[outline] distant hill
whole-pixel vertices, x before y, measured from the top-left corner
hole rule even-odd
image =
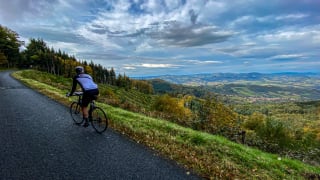
[[[232,83],[240,81],[264,81],[268,80],[273,81],[286,80],[287,82],[294,81],[292,82],[308,79],[315,79],[320,80],[320,73],[301,73],[289,72],[277,73],[265,74],[253,72],[251,73],[221,73],[203,74],[181,75],[173,75],[151,76],[147,76],[139,79],[161,79],[175,84],[194,85],[198,86],[199,85],[210,85],[213,83],[218,83],[220,82],[227,83],[225,82]]]
[[[217,93],[221,95],[226,95],[235,97],[248,98],[254,101],[259,100],[275,101],[302,100],[320,100],[320,74],[314,73],[301,73],[286,72],[282,73],[265,74],[259,73],[222,73],[206,74],[184,75],[171,75],[144,77],[151,82],[156,92],[163,93],[190,93],[199,96],[203,95],[207,91]]]

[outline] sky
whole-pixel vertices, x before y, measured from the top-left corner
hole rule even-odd
[[[0,24],[9,28],[19,34],[20,38],[28,44],[30,38],[41,38],[47,43],[48,47],[63,51],[70,55],[74,55],[78,60],[92,61],[109,69],[113,67],[117,73],[125,74],[134,77],[161,75],[179,75],[209,73],[235,73],[258,72],[262,73],[285,72],[320,72],[320,0],[222,0],[64,0],[0,0]]]

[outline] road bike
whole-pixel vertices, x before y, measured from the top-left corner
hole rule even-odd
[[[106,114],[102,108],[96,106],[96,105],[93,99],[88,106],[90,106],[89,109],[88,113],[89,115],[88,119],[92,126],[95,130],[98,133],[102,133],[107,129],[108,125],[108,119],[106,115]],[[83,92],[76,92],[70,96],[77,96],[78,98],[78,100],[71,103],[70,108],[70,113],[73,120],[76,125],[78,125],[82,124],[84,120],[82,116],[82,108],[81,108]]]

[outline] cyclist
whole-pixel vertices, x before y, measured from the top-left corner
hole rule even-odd
[[[76,89],[77,84],[79,84],[80,85],[83,92],[83,96],[81,105],[82,109],[84,122],[83,126],[86,127],[90,126],[89,125],[88,120],[88,106],[91,101],[96,99],[99,94],[98,85],[94,82],[92,77],[88,74],[85,74],[84,69],[82,66],[77,66],[75,69],[77,75],[73,77],[73,82],[71,91],[67,94],[67,98],[68,97],[74,93]]]

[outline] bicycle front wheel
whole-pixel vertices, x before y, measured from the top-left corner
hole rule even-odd
[[[79,125],[83,122],[83,118],[81,112],[81,107],[77,102],[73,102],[70,106],[70,113],[72,118],[75,123],[75,124]]]
[[[92,112],[91,123],[93,127],[96,131],[96,132],[101,133],[105,131],[107,129],[108,125],[108,119],[105,112],[99,107],[95,107]]]

